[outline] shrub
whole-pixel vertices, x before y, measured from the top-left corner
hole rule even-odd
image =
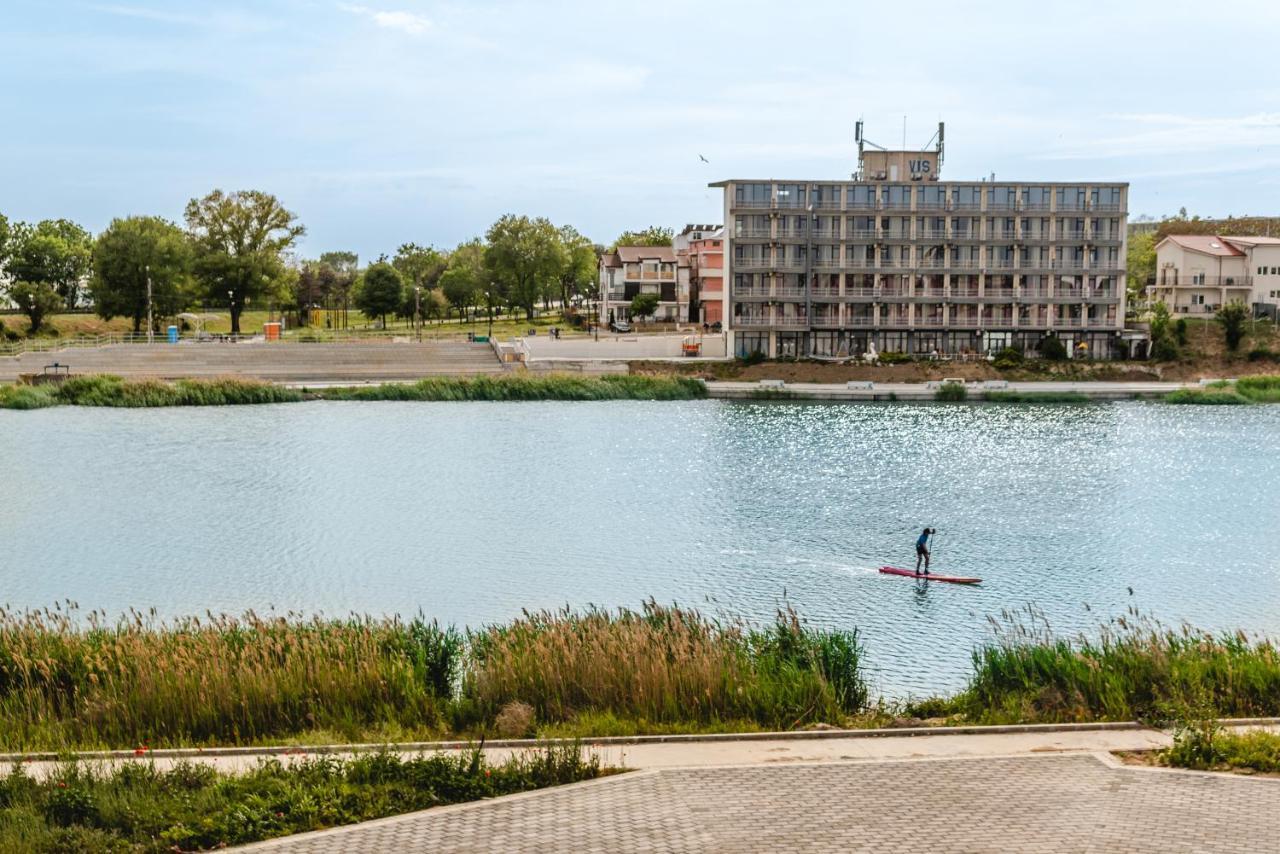
[[[1172,404],[1210,405],[1246,405],[1251,402],[1232,389],[1179,389],[1164,396],[1164,402]]]
[[[534,734],[535,713],[533,707],[526,703],[517,701],[506,704],[495,717],[494,724],[494,730],[501,738],[523,738]]]
[[[1184,318],[1178,318],[1173,324],[1173,335],[1176,342],[1179,347],[1183,347],[1187,346],[1188,340],[1188,321]]]
[[[879,364],[891,365],[909,362],[912,361],[911,356],[905,353],[891,351],[887,351],[879,354],[878,358]]]
[[[620,400],[679,400],[705,398],[707,391],[703,381],[690,377],[633,375],[629,374],[592,377],[570,374],[552,374],[544,376],[513,374],[509,375],[466,377],[431,377],[412,384],[389,384],[378,386],[326,389],[319,392],[321,398],[338,400],[447,401]]]
[[[1228,351],[1233,352],[1237,351],[1245,333],[1245,324],[1249,318],[1249,312],[1245,305],[1238,301],[1234,301],[1221,307],[1215,314],[1215,319],[1223,328],[1225,344]]]
[[[1033,392],[999,391],[994,390],[982,392],[983,399],[989,402],[1012,403],[1087,403],[1092,401],[1086,394],[1067,392]]]
[[[1235,385],[1237,393],[1254,402],[1263,403],[1273,403],[1280,402],[1280,376],[1262,376],[1244,377],[1239,379]]]
[[[947,382],[942,384],[935,392],[935,400],[943,402],[961,402],[967,399],[967,387],[962,383]]]
[[[757,365],[765,361],[767,357],[763,351],[759,350],[754,350],[744,356],[738,357],[738,362],[745,366]]]
[[[1051,361],[1062,361],[1066,359],[1068,355],[1066,346],[1061,340],[1055,336],[1049,335],[1042,339],[1037,348],[1041,358]]]
[[[18,410],[29,410],[50,407],[58,404],[56,390],[51,386],[0,386],[0,408]]]
[[[1012,347],[1005,347],[997,353],[992,364],[997,368],[1003,370],[1011,369],[1021,366],[1025,359],[1023,352],[1019,349]]]
[[[1259,346],[1250,350],[1247,355],[1248,360],[1252,362],[1267,361],[1280,361],[1280,355],[1264,346]]]

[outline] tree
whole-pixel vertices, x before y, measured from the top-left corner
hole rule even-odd
[[[422,247],[412,243],[407,243],[400,246],[391,263],[401,275],[406,284],[404,301],[396,313],[402,317],[414,317],[417,306],[422,304],[424,316],[426,314],[425,305],[429,292],[436,287],[442,274],[447,267],[448,260],[445,255],[432,247]],[[415,294],[415,287],[420,291]]]
[[[15,281],[50,286],[67,306],[74,307],[80,303],[81,288],[91,268],[93,242],[89,233],[76,224],[67,220],[44,220],[33,227],[20,227],[12,239],[7,273]]]
[[[185,307],[192,263],[191,245],[186,234],[176,225],[159,217],[139,216],[114,220],[98,238],[93,251],[94,274],[90,287],[97,315],[107,320],[117,316],[130,317],[136,334],[148,314],[148,274],[151,286],[151,306],[156,316],[173,316]]]
[[[342,324],[344,329],[347,324],[347,310],[359,273],[359,261],[357,253],[346,251],[329,251],[321,254],[319,262],[333,270],[335,275],[331,288],[327,295],[334,307],[340,306],[342,311]]]
[[[657,309],[660,301],[658,294],[648,293],[643,293],[635,295],[630,304],[630,315],[633,320],[653,315]]]
[[[1151,358],[1160,361],[1172,361],[1178,358],[1179,352],[1171,326],[1171,316],[1167,306],[1162,300],[1152,305],[1148,320],[1149,332],[1151,340],[1150,352]]]
[[[567,311],[572,300],[589,292],[597,277],[599,260],[593,244],[571,226],[565,225],[560,228],[559,233],[565,256],[565,260],[558,277],[562,310]]]
[[[40,330],[47,315],[55,313],[64,307],[64,301],[51,284],[39,282],[17,281],[9,287],[9,297],[17,306],[20,311],[28,317],[30,324],[30,332],[34,334]]]
[[[488,275],[484,265],[484,247],[480,240],[476,239],[460,245],[450,254],[447,268],[440,277],[439,284],[445,298],[462,312],[472,309],[479,303]]]
[[[365,270],[355,291],[354,303],[367,316],[381,318],[382,327],[386,329],[386,315],[393,312],[401,305],[405,288],[404,280],[394,266],[386,261],[385,256]]]
[[[185,219],[195,247],[194,269],[208,297],[217,302],[225,295],[230,302],[231,334],[239,334],[241,313],[250,299],[279,291],[283,283],[285,269],[282,256],[305,231],[293,213],[284,208],[274,195],[254,190],[226,193],[217,189],[202,199],[192,199],[186,207]]]
[[[1248,309],[1242,302],[1233,301],[1219,308],[1215,315],[1217,322],[1222,325],[1227,349],[1231,352],[1237,352],[1245,333],[1245,324],[1249,317]]]
[[[310,312],[314,309],[326,305],[336,291],[338,274],[331,266],[320,261],[311,260],[302,263],[293,282],[293,295],[294,303],[305,323],[310,322]]]
[[[1127,269],[1130,292],[1135,295],[1141,294],[1148,284],[1154,281],[1156,274],[1156,235],[1151,231],[1130,236],[1127,249]]]
[[[9,249],[13,232],[8,219],[2,214],[0,214],[0,278],[4,274],[6,263],[9,256]]]
[[[1038,348],[1041,357],[1047,360],[1054,361],[1061,361],[1067,358],[1067,350],[1065,344],[1056,336],[1050,335],[1041,339]]]
[[[535,304],[556,285],[560,272],[565,263],[565,252],[555,227],[545,218],[530,219],[524,216],[505,215],[490,227],[487,235],[488,245],[485,251],[485,264],[502,288],[501,293],[511,306],[523,308],[527,319],[532,321]]]
[[[625,231],[614,241],[609,251],[616,251],[618,246],[671,246],[674,239],[674,229],[660,226],[652,226],[639,231]]]

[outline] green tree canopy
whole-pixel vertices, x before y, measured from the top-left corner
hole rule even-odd
[[[230,302],[232,334],[240,333],[239,320],[247,302],[268,293],[281,293],[285,284],[285,268],[282,256],[305,231],[293,213],[284,208],[274,195],[254,190],[226,193],[216,190],[201,199],[192,199],[186,207],[185,218],[195,249],[194,269],[206,295],[215,302],[226,297]]]
[[[400,246],[391,263],[401,275],[406,285],[403,302],[396,313],[402,317],[414,317],[415,307],[419,302],[422,306],[423,315],[427,316],[428,301],[435,299],[427,295],[437,287],[441,276],[447,267],[448,260],[446,255],[432,247],[423,247],[413,243],[407,243]],[[414,287],[419,288],[419,294],[415,295]],[[432,303],[432,311],[436,311],[436,304]]]
[[[382,326],[386,327],[386,315],[394,312],[402,303],[405,287],[404,280],[394,266],[386,261],[384,257],[365,270],[355,291],[354,303],[367,316],[381,318]]]
[[[8,288],[8,296],[27,317],[30,324],[30,333],[36,333],[41,329],[47,316],[61,310],[64,306],[64,302],[52,285],[39,282],[17,281]]]
[[[21,226],[12,235],[7,271],[14,281],[52,287],[65,305],[74,307],[79,304],[83,285],[91,269],[93,240],[87,231],[69,220],[59,219],[42,221],[33,227]]]
[[[632,300],[630,304],[630,315],[633,320],[640,318],[652,316],[659,306],[660,299],[658,294],[648,293],[642,293],[636,295]]]
[[[1155,246],[1157,242],[1155,232],[1138,233],[1129,238],[1127,250],[1127,271],[1130,292],[1139,293],[1156,277],[1156,255]]]
[[[93,254],[94,275],[90,286],[96,313],[105,320],[121,315],[132,319],[134,333],[139,331],[148,311],[147,280],[149,275],[151,283],[151,304],[155,316],[172,316],[185,308],[190,295],[190,277],[192,265],[192,249],[186,233],[178,226],[159,217],[137,216],[113,220],[95,243]]]
[[[447,268],[440,277],[440,286],[444,296],[450,304],[465,312],[479,305],[487,280],[487,272],[484,265],[485,248],[479,238],[459,245],[450,255]]]
[[[597,279],[599,259],[593,244],[571,226],[565,225],[560,228],[559,233],[565,256],[565,260],[558,277],[562,309],[567,310],[573,300],[590,292]]]
[[[527,319],[532,320],[534,308],[538,300],[554,292],[561,270],[565,263],[565,251],[557,231],[550,221],[544,218],[531,219],[525,216],[506,215],[493,224],[487,233],[488,246],[485,252],[485,265],[502,287],[502,294],[512,306],[523,308]]]
[[[640,231],[625,231],[614,241],[609,251],[616,251],[618,246],[668,246],[672,245],[675,233],[673,228],[657,226],[650,226]]]

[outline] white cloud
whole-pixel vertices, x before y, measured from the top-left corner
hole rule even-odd
[[[339,8],[345,11],[365,17],[372,21],[379,27],[396,30],[412,36],[421,36],[428,32],[433,26],[432,21],[425,16],[414,12],[399,10],[380,10],[361,5],[356,5],[340,3]]]

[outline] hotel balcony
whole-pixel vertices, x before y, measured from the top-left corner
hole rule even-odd
[[[1062,287],[1060,286],[1055,288],[1052,299],[1056,302],[1082,302],[1085,296],[1085,290],[1080,287]]]
[[[1051,269],[1082,272],[1089,268],[1087,268],[1085,260],[1081,259],[1053,259],[1051,263]]]
[[[1057,240],[1064,242],[1085,242],[1087,235],[1086,229],[1062,229],[1058,234]]]
[[[914,237],[919,240],[947,240],[951,235],[951,231],[947,228],[918,228]]]
[[[811,298],[829,300],[838,299],[840,296],[839,288],[832,286],[813,286],[810,290]]]
[[[819,258],[812,262],[811,269],[820,272],[837,272],[845,267],[843,263],[839,258]]]
[[[1192,288],[1231,288],[1248,289],[1252,287],[1252,276],[1209,277],[1205,276],[1171,276],[1162,276],[1151,287],[1160,288],[1169,287]]]
[[[759,300],[768,299],[772,297],[769,286],[759,286],[757,287],[735,287],[731,293],[732,298],[736,300]]]
[[[846,286],[843,295],[845,299],[861,301],[871,301],[875,299],[877,295],[877,289],[873,287]]]
[[[735,231],[734,240],[742,239],[771,240],[773,235],[770,228],[743,228]]]
[[[794,271],[804,270],[807,265],[806,259],[798,258],[781,258],[775,259],[771,265],[772,269]]]
[[[831,314],[825,314],[815,313],[810,324],[813,328],[832,329],[840,328],[843,325],[841,316],[837,313]]]
[[[815,200],[811,202],[813,209],[818,210],[840,210],[843,206],[841,199],[825,199],[823,200]]]
[[[739,210],[769,210],[774,207],[772,199],[735,199],[732,203],[731,208]]]
[[[1040,244],[1052,242],[1053,238],[1050,232],[1039,230],[1023,231],[1017,235],[1016,242],[1027,244]]]
[[[868,327],[877,325],[877,319],[872,315],[851,315],[845,317],[843,324],[846,327]]]
[[[735,270],[744,272],[749,271],[768,271],[772,266],[772,260],[766,257],[748,257],[746,258],[737,258],[733,260],[732,265]]]
[[[850,240],[874,240],[877,236],[877,229],[873,228],[847,228],[842,239],[847,241]]]
[[[978,285],[970,285],[968,286],[952,286],[948,296],[950,300],[962,302],[976,302],[980,298]]]
[[[946,291],[944,287],[940,286],[930,286],[932,287],[916,288],[910,292],[909,297],[914,300],[926,300],[936,302],[943,300],[946,296]]]
[[[1023,286],[1018,289],[1017,300],[1023,302],[1047,302],[1050,298],[1050,289],[1046,286]]]
[[[810,326],[807,318],[795,316],[787,316],[770,313],[765,314],[733,317],[731,324],[733,327],[741,329],[805,329]]]

